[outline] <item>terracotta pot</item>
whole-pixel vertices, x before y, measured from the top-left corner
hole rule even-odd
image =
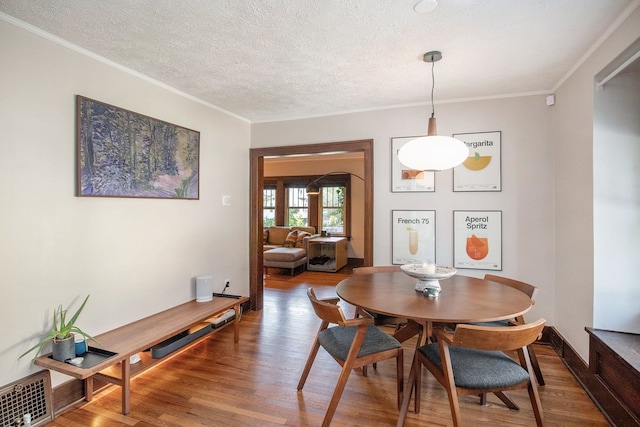
[[[52,339],[52,359],[59,361],[64,362],[75,357],[75,348],[74,335],[72,334],[67,338],[62,340],[58,339]]]

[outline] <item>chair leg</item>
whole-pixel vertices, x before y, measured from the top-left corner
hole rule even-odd
[[[399,416],[396,427],[400,427],[404,426],[404,423],[408,409],[411,398],[412,393],[415,387],[415,370],[414,365],[420,362],[414,357],[410,371],[407,383],[409,389],[404,391],[402,404]]]
[[[518,349],[518,355],[521,365],[527,369],[529,373],[530,379],[527,389],[529,395],[536,421],[537,427],[543,427],[545,423],[542,407],[537,386],[534,379],[535,375],[530,358],[530,354],[528,348]]]
[[[421,383],[422,377],[422,365],[419,359],[415,360],[414,381],[415,387],[414,408],[414,412],[419,415],[420,411],[421,391],[422,387]]]
[[[314,361],[319,349],[320,345],[317,337],[316,337],[306,363],[297,387],[297,390],[302,390]]]
[[[485,393],[481,393],[479,397],[480,397],[480,405],[482,406],[486,406],[487,404],[487,394]]]
[[[511,409],[518,410],[520,409],[518,405],[510,398],[506,395],[506,393],[499,391],[501,392],[494,392],[494,393],[507,407]]]
[[[447,392],[449,400],[450,408],[454,425],[454,427],[458,427],[462,425],[459,405],[458,398],[455,386],[447,387]]]
[[[538,385],[543,386],[545,385],[544,379],[539,365],[535,351],[532,345],[531,345],[527,347],[529,354],[530,361],[536,377]]]
[[[401,346],[398,350],[398,354],[396,359],[396,363],[397,391],[397,401],[398,409],[401,409],[403,399],[404,389],[404,366],[403,353],[403,349]]]
[[[345,363],[341,372],[336,386],[322,424],[322,427],[327,427],[329,426],[337,408],[340,399],[345,387],[351,371],[351,363]]]
[[[529,383],[528,390],[533,410],[536,420],[536,425],[539,427],[543,427],[545,424],[544,414],[543,413],[538,391],[536,385],[531,382]]]

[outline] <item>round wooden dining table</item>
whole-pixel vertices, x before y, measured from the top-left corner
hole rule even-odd
[[[409,325],[394,335],[398,340],[403,341],[418,333],[426,332],[420,341],[424,341],[431,336],[432,323],[459,323],[482,322],[510,319],[527,312],[534,302],[525,294],[506,285],[478,278],[463,276],[457,274],[440,282],[442,290],[437,297],[428,297],[415,290],[416,279],[409,276],[402,272],[376,272],[370,274],[354,275],[340,282],[335,289],[339,297],[350,304],[368,311],[383,314],[394,317],[410,319]]]

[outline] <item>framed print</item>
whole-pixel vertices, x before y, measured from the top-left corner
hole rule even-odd
[[[454,168],[453,175],[453,191],[467,192],[478,191],[501,191],[501,131],[494,132],[454,134],[453,137],[461,140],[466,144],[469,149],[469,157],[460,165]]]
[[[199,132],[172,124],[81,96],[76,96],[77,125],[76,136],[77,151],[76,190],[77,197],[117,197],[183,199],[199,199]]]
[[[391,192],[435,192],[435,172],[422,171],[411,169],[403,165],[398,159],[397,153],[403,145],[417,137],[399,137],[395,138],[391,138],[391,165],[392,169],[391,178]]]
[[[492,270],[502,270],[502,211],[454,211],[454,267],[459,268]]]
[[[416,211],[410,210],[392,210],[392,264],[422,263],[427,262],[435,263],[435,211],[423,210]]]

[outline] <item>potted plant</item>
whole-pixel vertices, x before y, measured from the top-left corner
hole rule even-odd
[[[81,334],[85,339],[89,339],[97,342],[96,340],[76,326],[75,324],[89,297],[88,294],[82,304],[72,317],[67,322],[67,310],[60,305],[53,313],[53,324],[52,329],[41,341],[19,356],[20,359],[27,354],[37,349],[34,359],[40,354],[44,346],[51,341],[52,344],[52,357],[56,360],[64,362],[75,357],[75,352],[74,333]]]

